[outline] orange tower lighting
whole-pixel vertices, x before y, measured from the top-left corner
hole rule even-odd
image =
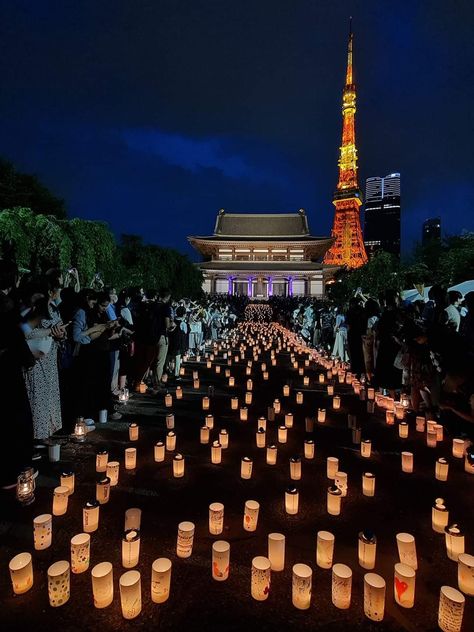
[[[335,241],[324,257],[324,264],[344,266],[348,268],[357,268],[367,263],[368,258],[366,253],[361,230],[359,209],[362,203],[362,197],[357,178],[357,152],[355,140],[356,89],[353,80],[353,34],[350,28],[348,47],[348,54],[346,78],[343,94],[342,115],[343,119],[342,144],[340,148],[339,169],[339,177],[337,187],[333,197],[335,211],[332,235]]]

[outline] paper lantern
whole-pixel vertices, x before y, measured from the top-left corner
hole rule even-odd
[[[111,483],[109,477],[104,477],[96,482],[96,499],[100,504],[104,504],[108,503],[110,496],[110,489]]]
[[[350,607],[352,586],[352,570],[347,565],[338,563],[332,567],[332,602],[334,606],[340,609],[347,609]]]
[[[203,396],[202,399],[202,410],[209,410],[210,406],[210,398],[207,396]]]
[[[239,406],[239,402],[238,397],[232,397],[231,400],[231,410],[237,410]]]
[[[193,387],[196,391],[197,390],[200,388],[200,380],[198,379],[194,379],[193,382]]]
[[[435,420],[429,419],[426,423],[427,428],[427,432],[433,432],[435,431],[435,427],[437,422]]]
[[[277,399],[275,399],[273,403],[273,409],[275,414],[279,414],[281,410],[281,404],[279,400]]]
[[[219,432],[219,442],[221,446],[222,449],[227,449],[229,444],[229,435],[227,430],[222,428]]]
[[[375,494],[375,475],[369,472],[365,472],[362,477],[362,487],[364,496],[373,497]]]
[[[284,385],[283,388],[283,395],[284,397],[288,397],[290,394],[290,386],[288,385]]]
[[[295,515],[298,513],[299,505],[299,493],[297,488],[291,485],[285,492],[285,510],[287,514],[291,515]]]
[[[167,413],[165,418],[166,424],[166,428],[170,430],[175,428],[175,417],[173,413]]]
[[[165,405],[168,409],[169,408],[172,406],[173,402],[173,398],[171,394],[170,393],[166,393],[165,398]]]
[[[339,466],[339,459],[335,457],[327,457],[327,478],[332,479],[334,479],[338,470]]]
[[[458,557],[458,585],[460,590],[467,595],[474,596],[474,556],[462,552]]]
[[[438,627],[444,632],[461,632],[462,624],[465,602],[465,598],[462,593],[454,588],[447,586],[442,586],[440,592],[438,615]]]
[[[253,383],[252,379],[248,379],[246,385],[246,390],[248,391],[252,391],[253,389]]]
[[[405,565],[417,570],[418,566],[417,561],[417,556],[415,540],[414,536],[408,533],[398,533],[396,536],[397,545],[400,562]]]
[[[251,367],[246,367],[246,376],[252,375],[251,374]]]
[[[185,460],[182,454],[178,453],[173,457],[173,474],[174,478],[179,478],[184,477],[185,469]]]
[[[404,406],[400,403],[396,402],[394,406],[395,412],[395,416],[397,420],[403,420],[405,415],[405,410]]]
[[[129,426],[129,440],[132,441],[137,441],[139,437],[139,428],[138,424],[134,423],[130,423]]]
[[[141,526],[141,519],[142,513],[141,509],[137,508],[130,508],[125,511],[124,531],[133,530],[139,530]]]
[[[248,411],[247,407],[241,407],[240,410],[240,420],[243,421],[247,421],[248,419]]]
[[[324,374],[322,373],[320,373],[318,377],[318,380],[320,384],[324,384],[325,380]]]
[[[262,416],[258,418],[257,423],[257,428],[260,429],[262,428],[265,432],[267,428],[267,420],[265,419],[266,418]]]
[[[309,386],[310,382],[310,378],[308,376],[304,376],[303,383],[304,386]]]
[[[218,374],[222,373],[221,372],[221,367],[220,365],[216,365],[215,369],[215,373]]]
[[[312,433],[314,430],[314,419],[311,417],[307,417],[309,416],[305,417],[305,431],[308,433]]]
[[[266,454],[266,460],[267,464],[272,465],[276,465],[277,459],[277,448],[275,445],[271,445],[267,447]]]
[[[404,421],[401,421],[398,427],[399,435],[400,438],[408,438],[409,428],[408,423]]]
[[[374,400],[375,398],[375,389],[372,387],[368,387],[367,392],[367,396],[368,400]]]
[[[448,558],[452,560],[457,562],[459,555],[465,552],[465,539],[463,533],[457,524],[454,524],[450,526],[445,528],[445,539],[446,547]]]
[[[177,400],[181,400],[183,397],[183,390],[181,386],[177,386],[175,395]]]
[[[310,607],[312,587],[312,570],[307,564],[298,563],[293,566],[292,581],[292,603],[297,609],[304,610],[308,609]]]
[[[472,445],[465,448],[464,463],[464,471],[470,474],[474,474],[474,448]]]
[[[252,470],[253,464],[252,460],[248,457],[243,457],[241,460],[241,478],[244,479],[250,479],[252,475]]]
[[[215,464],[219,464],[221,463],[222,453],[222,449],[221,445],[218,441],[214,441],[211,447],[211,463]]]
[[[394,425],[395,415],[394,411],[390,410],[386,410],[386,424],[389,425]]]
[[[128,470],[133,470],[136,468],[137,452],[136,448],[126,448],[125,451],[125,469]]]
[[[287,431],[288,433],[286,426],[279,426],[278,429],[278,442],[281,443],[286,443],[287,441]]]
[[[374,573],[368,573],[364,575],[364,613],[367,618],[374,621],[382,621],[384,617],[385,603],[386,582],[381,576]]]
[[[266,433],[264,429],[265,428],[258,428],[257,432],[256,433],[256,444],[257,448],[264,448],[266,444]]]
[[[365,440],[360,443],[361,456],[365,458],[370,458],[371,454],[371,450],[372,446],[370,438]]]
[[[341,397],[337,395],[336,394],[333,398],[333,409],[336,410],[340,409],[341,403]]]
[[[285,426],[290,429],[291,428],[293,427],[293,414],[290,412],[285,414]]]
[[[99,515],[100,505],[99,501],[95,500],[86,503],[83,507],[83,529],[85,533],[90,533],[95,531],[98,529],[99,521]]]
[[[208,427],[203,425],[200,429],[200,444],[207,444],[209,443],[210,435],[210,431]]]
[[[436,424],[434,425],[434,429],[436,432],[436,438],[438,442],[439,442],[443,441],[444,437],[444,429],[442,425],[440,424]]]
[[[43,550],[51,546],[52,538],[52,514],[42,514],[34,518],[33,523],[34,546],[35,550]]]
[[[359,533],[358,540],[358,555],[359,563],[362,568],[370,570],[375,567],[376,551],[376,536],[371,532],[363,531]]]
[[[328,569],[332,567],[333,563],[335,536],[331,532],[325,531],[318,531],[317,535],[316,552],[316,563],[321,568]]]
[[[54,563],[49,567],[47,572],[48,578],[48,593],[50,606],[57,607],[64,605],[69,600],[70,594],[70,566],[68,561],[59,561]]]
[[[167,558],[159,558],[153,561],[152,567],[151,590],[151,598],[154,603],[163,603],[169,599],[171,578],[172,562]]]
[[[443,498],[437,498],[432,508],[432,529],[436,532],[440,533],[444,533],[446,527],[447,527],[449,519],[449,512],[446,506]]]
[[[301,459],[299,456],[295,456],[290,458],[290,479],[293,480],[300,480],[302,475],[301,472]]]
[[[205,418],[205,424],[210,430],[213,429],[214,425],[214,418],[212,414],[208,414]]]
[[[63,515],[67,512],[68,504],[69,488],[64,486],[59,486],[54,489],[53,496],[53,503],[52,514],[55,516],[59,516]]]
[[[432,430],[427,432],[426,437],[426,442],[428,447],[435,448],[437,445],[437,435],[436,430]]]
[[[88,570],[90,561],[90,535],[87,533],[81,533],[71,538],[71,569],[74,574],[79,574]]]
[[[230,553],[230,545],[227,541],[219,540],[212,544],[212,577],[217,581],[223,581],[227,580],[229,575]]]
[[[136,618],[140,613],[142,608],[141,587],[141,576],[139,571],[132,571],[134,570],[123,573],[119,580],[119,585],[121,601],[121,608],[123,617],[128,620]]]
[[[14,593],[19,595],[27,592],[33,586],[33,571],[32,558],[31,554],[26,551],[15,556],[10,560],[9,565],[10,576]]]
[[[155,444],[154,449],[154,461],[157,462],[161,462],[165,460],[165,444],[161,441],[159,441]]]
[[[147,391],[147,387],[145,383],[141,382],[139,385],[139,393],[141,394],[145,394]]]
[[[195,527],[194,523],[188,521],[184,521],[179,523],[178,527],[177,544],[176,548],[177,556],[181,558],[186,558],[190,557],[192,553],[194,537]]]
[[[176,448],[176,435],[174,431],[171,431],[167,433],[166,438],[166,444],[165,442],[166,451],[174,451]]]
[[[124,568],[133,568],[138,564],[140,551],[140,533],[139,529],[127,529],[122,536],[122,564]]]
[[[303,394],[300,390],[296,395],[296,403],[299,405],[303,404]]]
[[[340,515],[341,509],[341,504],[342,496],[341,491],[337,486],[332,486],[328,488],[327,495],[327,512],[331,515]]]
[[[94,606],[99,609],[107,607],[112,603],[114,594],[113,579],[113,568],[111,562],[103,562],[94,566],[91,572]]]
[[[235,385],[235,378],[232,376],[231,375],[228,379],[228,386],[230,387],[234,387]]]
[[[449,464],[445,458],[441,457],[436,461],[435,468],[435,478],[440,481],[447,481],[448,477],[449,468]]]
[[[101,473],[105,473],[107,469],[107,467],[108,459],[109,455],[107,450],[101,450],[96,453],[96,472]]]
[[[347,473],[339,471],[337,473],[336,471],[334,482],[335,480],[335,484],[341,491],[342,498],[347,496],[348,484],[348,480]]]
[[[318,423],[325,423],[326,419],[326,409],[322,408],[318,408],[317,419]]]
[[[328,384],[327,387],[327,393],[329,396],[333,396],[334,394],[334,385],[330,384]]]
[[[209,530],[210,534],[214,535],[218,535],[222,533],[223,529],[224,519],[224,504],[216,502],[209,505]]]
[[[416,416],[416,431],[419,432],[424,432],[425,430],[425,418],[421,416]]]
[[[465,445],[465,441],[463,439],[455,438],[454,438],[452,442],[452,455],[456,458],[463,458],[464,454]]]
[[[301,376],[305,375],[304,374],[304,368],[302,367],[301,366],[298,370],[298,374]]]
[[[258,522],[259,510],[260,506],[258,502],[253,500],[247,500],[245,503],[243,522],[243,526],[244,530],[249,531],[255,531],[257,527]]]
[[[252,563],[251,578],[251,594],[254,599],[259,601],[263,601],[267,599],[270,591],[271,571],[271,565],[269,559],[262,556],[253,557]]]
[[[411,452],[403,451],[401,454],[401,459],[402,471],[406,473],[412,473],[413,471],[413,453]]]
[[[405,608],[412,608],[414,605],[415,591],[416,573],[414,568],[403,563],[397,563],[394,567],[394,597],[397,604]]]
[[[206,365],[206,366],[209,370],[212,366],[212,364],[211,360],[207,360]]]
[[[307,459],[313,459],[315,454],[315,448],[314,441],[311,439],[306,439],[304,442],[304,457]]]
[[[120,465],[118,461],[109,461],[107,465],[106,474],[107,478],[109,478],[110,482],[110,486],[114,486],[118,485]]]
[[[253,397],[252,392],[248,391],[247,391],[245,395],[245,404],[247,405],[251,405]]]
[[[269,559],[272,571],[280,571],[284,570],[285,560],[285,535],[278,533],[270,533],[268,536],[268,559]]]

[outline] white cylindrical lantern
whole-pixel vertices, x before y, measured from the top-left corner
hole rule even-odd
[[[52,540],[52,514],[42,514],[34,518],[33,523],[34,545],[35,550],[43,550],[51,546]]]
[[[304,610],[308,609],[310,607],[312,587],[312,570],[308,565],[299,563],[293,566],[292,581],[292,603],[297,609]]]
[[[174,431],[171,431],[166,434],[166,444],[165,442],[166,451],[174,451],[176,448],[176,435]]]
[[[335,410],[339,410],[341,405],[341,397],[337,395],[336,394],[333,398],[333,409]]]
[[[402,438],[408,438],[409,428],[408,423],[405,421],[401,421],[398,427],[399,433],[399,437]]]
[[[229,437],[228,433],[226,429],[221,429],[219,433],[219,442],[221,446],[222,449],[227,449],[229,444]]]
[[[121,575],[119,582],[120,595],[121,599],[121,608],[123,617],[128,620],[133,619],[139,615],[142,609],[141,586],[141,576],[139,571],[128,571]]]
[[[266,444],[266,433],[264,429],[263,428],[259,428],[256,433],[256,444],[257,448],[264,448]]]
[[[331,532],[325,531],[318,531],[317,535],[316,554],[316,563],[321,568],[327,569],[331,568],[333,564],[333,560],[335,540],[335,536]]]
[[[375,567],[376,551],[376,537],[373,533],[363,531],[359,533],[358,540],[358,557],[360,566],[365,569],[370,570]]]
[[[238,397],[232,397],[231,400],[231,410],[237,410],[239,406],[239,402]]]
[[[283,388],[283,395],[284,397],[288,397],[290,394],[290,386],[288,385],[284,385]]]
[[[350,607],[352,586],[352,570],[347,565],[338,563],[332,567],[332,602],[334,606],[340,609],[347,609]]]
[[[71,539],[71,569],[74,574],[79,574],[88,570],[90,561],[90,535],[87,533],[82,533],[75,536]]]
[[[60,485],[68,488],[68,494],[69,496],[73,494],[74,493],[75,485],[75,476],[73,472],[72,471],[69,471],[61,473],[60,480]]]
[[[263,379],[264,381],[268,381],[269,377],[269,373],[268,371],[264,371],[262,374]]]
[[[163,462],[165,459],[165,444],[161,441],[159,441],[155,444],[154,449],[154,458],[155,462]]]
[[[413,460],[414,460],[412,452],[404,451],[401,454],[401,463],[402,471],[406,473],[412,473],[413,471]]]
[[[171,394],[170,393],[166,393],[165,398],[165,407],[169,408],[171,407],[173,402],[173,398]]]
[[[419,432],[424,432],[425,430],[425,417],[421,416],[416,416],[416,421],[415,419],[416,425],[416,431]]]
[[[332,481],[335,477],[338,470],[339,465],[339,461],[338,458],[334,457],[327,457],[327,478],[332,479]]]
[[[289,429],[293,427],[293,420],[294,422],[293,414],[290,412],[289,412],[285,414],[285,426]]]
[[[243,421],[247,421],[248,419],[248,408],[246,407],[241,407],[240,410],[240,420]]]
[[[109,562],[103,562],[94,566],[91,572],[94,606],[99,609],[107,607],[112,603],[114,594],[113,577],[113,565]]]
[[[446,549],[449,560],[450,559],[457,562],[459,555],[465,552],[465,539],[463,533],[457,524],[454,524],[450,526],[445,528],[445,537]]]
[[[170,430],[174,429],[175,425],[175,417],[173,413],[167,413],[165,419],[166,427],[169,431]]]
[[[281,410],[281,404],[279,400],[280,399],[275,399],[273,403],[273,407],[275,414],[279,414]]]
[[[463,458],[464,455],[465,443],[464,439],[454,438],[452,444],[452,455],[456,458]]]
[[[108,459],[109,455],[107,450],[101,450],[96,453],[96,472],[101,473],[105,473],[107,468]]]
[[[136,448],[126,448],[125,451],[125,469],[128,470],[134,470],[136,467],[137,456],[137,452]]]
[[[337,486],[332,486],[328,488],[327,495],[327,512],[331,515],[340,515],[342,498],[341,491]]]
[[[68,504],[69,488],[64,486],[59,486],[54,489],[53,496],[53,503],[52,514],[55,516],[59,516],[63,515],[67,512]]]
[[[363,496],[373,497],[375,494],[375,474],[368,472],[364,473],[363,472],[362,481]]]
[[[260,506],[258,502],[253,500],[247,500],[245,503],[243,522],[243,528],[247,531],[255,531],[257,527],[258,522],[259,510]]]
[[[303,394],[300,390],[296,395],[296,403],[299,405],[303,404]]]
[[[31,554],[26,551],[15,556],[10,560],[9,565],[10,576],[14,593],[19,595],[27,592],[33,586],[33,571],[32,558]]]
[[[204,426],[200,428],[200,443],[203,444],[207,444],[209,443],[210,435],[210,431],[208,427]]]
[[[277,459],[277,448],[275,445],[271,445],[267,447],[266,454],[266,460],[267,464],[272,465],[276,465]]]
[[[290,479],[293,480],[300,480],[302,475],[301,472],[301,459],[299,456],[295,456],[290,458]]]
[[[48,593],[50,606],[57,607],[64,605],[69,600],[70,594],[70,566],[68,561],[59,561],[54,563],[49,567],[47,572],[48,578]]]
[[[364,575],[364,613],[367,618],[374,621],[382,621],[384,617],[385,603],[386,582],[381,576],[374,573],[368,573]]]
[[[266,432],[267,426],[267,421],[265,417],[259,417],[257,421],[257,428],[263,428]]]
[[[454,588],[447,586],[442,586],[440,592],[438,616],[438,627],[444,632],[461,632],[462,624],[465,602],[465,598],[463,594]]]
[[[397,563],[394,567],[394,597],[397,604],[405,608],[412,608],[414,605],[415,591],[416,573],[414,568],[403,563]]]
[[[171,579],[172,563],[170,559],[166,558],[159,558],[153,561],[152,567],[151,590],[151,598],[154,603],[163,603],[169,599]]]
[[[291,515],[295,515],[298,513],[299,505],[299,493],[297,487],[289,487],[285,492],[285,510],[287,514]]]
[[[394,425],[395,416],[395,412],[392,410],[386,410],[386,424],[389,425]]]
[[[325,377],[323,373],[320,373],[318,377],[318,380],[320,384],[324,384],[325,381]]]
[[[195,390],[199,390],[200,386],[200,382],[199,378],[193,380],[193,387]]]
[[[279,426],[278,429],[278,442],[281,443],[286,443],[287,441],[287,428],[284,426]]]
[[[210,408],[210,397],[208,396],[203,396],[202,399],[202,410],[209,410]]]
[[[122,539],[122,564],[124,568],[133,568],[138,564],[140,551],[140,531],[137,529],[129,529],[124,532]]]
[[[137,441],[139,437],[139,427],[137,423],[130,423],[129,426],[129,440],[132,441]]]
[[[106,476],[110,482],[110,486],[117,486],[119,479],[119,475],[120,465],[118,461],[108,461],[106,471]]]
[[[207,414],[205,420],[205,425],[211,430],[213,429],[214,425],[214,418],[212,414]]]
[[[434,425],[434,429],[436,432],[436,437],[438,442],[440,442],[444,440],[444,427],[440,424],[436,424]]]
[[[177,556],[181,558],[187,558],[191,556],[192,552],[194,539],[195,527],[194,523],[188,521],[184,521],[179,523],[178,527],[177,544],[176,548]]]
[[[218,441],[214,441],[211,447],[211,462],[214,464],[220,464],[222,459],[222,449],[221,445]]]
[[[365,458],[370,458],[371,454],[372,444],[370,439],[366,439],[361,442],[360,447],[361,452],[361,456]]]
[[[271,565],[268,558],[261,556],[253,557],[252,563],[251,580],[251,594],[254,599],[260,601],[266,600],[268,597],[270,589],[271,573]]]
[[[247,405],[251,405],[252,403],[253,396],[252,392],[248,391],[245,394],[245,404]]]
[[[315,454],[315,448],[314,441],[311,439],[306,439],[304,442],[304,457],[307,459],[313,459]]]
[[[435,448],[437,445],[437,435],[436,430],[429,430],[426,435],[426,442],[428,447]]]
[[[110,496],[110,492],[111,482],[108,477],[104,477],[96,482],[96,500],[101,504],[105,504],[109,502]]]
[[[229,376],[228,381],[228,386],[230,387],[234,387],[235,385],[235,377],[231,376]]]
[[[400,563],[410,567],[416,570],[418,569],[417,558],[416,545],[414,536],[405,532],[396,534],[397,545]]]
[[[458,557],[458,585],[460,590],[467,595],[474,596],[474,556],[462,552]]]
[[[222,533],[223,529],[224,519],[224,504],[216,502],[209,505],[209,530],[210,534],[214,535],[218,535]]]
[[[173,474],[174,478],[179,478],[184,477],[185,469],[185,459],[183,455],[178,452],[173,458]]]
[[[230,562],[230,545],[227,541],[219,540],[212,544],[212,577],[217,581],[224,581],[228,579]]]
[[[334,482],[335,480],[335,484],[341,491],[342,497],[346,497],[347,496],[348,484],[348,480],[347,473],[339,471],[337,473],[336,471]]]
[[[440,481],[447,481],[448,477],[449,468],[449,464],[445,458],[441,457],[436,461],[435,468],[435,478]]]
[[[318,423],[325,423],[326,419],[326,409],[322,408],[318,408],[317,419]]]
[[[100,504],[98,500],[86,502],[83,508],[83,529],[85,533],[92,533],[98,529],[99,522],[99,518]]]
[[[284,570],[285,560],[285,535],[278,533],[270,533],[268,536],[268,558],[270,562],[272,571],[280,571]]]
[[[241,460],[241,478],[247,480],[251,478],[252,474],[253,460],[248,457],[243,457]]]
[[[329,396],[333,396],[334,394],[334,385],[330,384],[328,385],[327,386],[327,393]]]
[[[432,529],[436,532],[440,533],[444,533],[446,527],[447,527],[449,519],[449,511],[446,506],[443,498],[437,498],[432,508]]]

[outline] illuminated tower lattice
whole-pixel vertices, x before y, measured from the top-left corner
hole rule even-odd
[[[340,148],[339,173],[337,188],[334,194],[333,201],[335,212],[332,235],[336,239],[324,258],[324,264],[346,266],[350,268],[357,268],[366,263],[367,259],[361,229],[359,208],[362,203],[361,192],[358,186],[357,173],[357,152],[355,141],[356,90],[352,75],[352,59],[353,35],[351,30],[349,36],[346,81],[343,93],[342,115],[343,119],[342,144]]]

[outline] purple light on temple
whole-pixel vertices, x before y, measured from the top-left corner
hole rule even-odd
[[[268,277],[268,296],[272,296],[273,294],[273,282],[272,277]]]
[[[252,295],[252,277],[248,277],[248,296],[251,297]]]
[[[228,294],[231,295],[233,294],[233,277],[229,276],[228,279]]]
[[[293,279],[294,278],[290,277],[288,279],[288,296],[293,296]]]

